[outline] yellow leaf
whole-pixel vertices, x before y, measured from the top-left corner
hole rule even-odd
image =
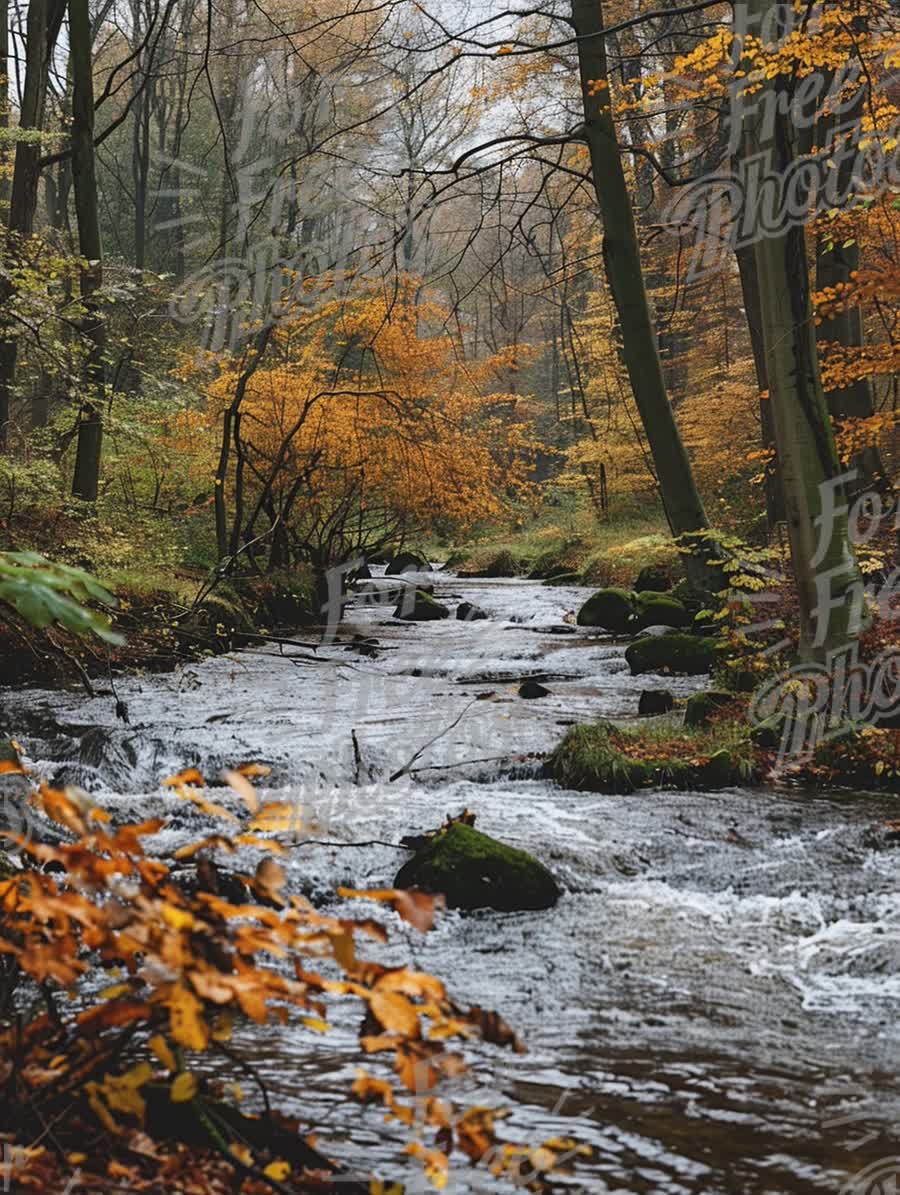
[[[291,1170],[289,1164],[284,1161],[279,1160],[269,1164],[263,1171],[265,1176],[276,1181],[282,1181],[290,1175]]]
[[[195,1075],[189,1072],[181,1072],[174,1080],[170,1088],[170,1100],[174,1103],[190,1102],[198,1092],[198,1082]]]
[[[305,1017],[301,1019],[305,1026],[318,1032],[323,1033],[329,1032],[331,1028],[330,1024],[326,1021],[320,1018],[312,1017]]]
[[[163,1035],[158,1034],[151,1037],[148,1042],[148,1046],[154,1055],[166,1069],[173,1072],[177,1070],[177,1063],[172,1051]]]
[[[172,1035],[180,1044],[192,1049],[201,1050],[205,1049],[208,1043],[209,1033],[208,1027],[202,1017],[203,1006],[194,994],[180,984],[174,986],[169,997],[170,1021]]]
[[[106,1000],[111,1000],[123,995],[129,993],[131,989],[129,983],[119,983],[106,988],[101,991],[100,998]]]
[[[177,930],[188,929],[193,929],[195,924],[194,916],[189,912],[181,909],[168,903],[164,903],[161,910],[163,918],[169,926]]]

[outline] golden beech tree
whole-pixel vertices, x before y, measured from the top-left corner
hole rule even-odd
[[[301,558],[320,568],[434,527],[461,528],[502,515],[509,500],[526,485],[530,441],[528,427],[516,414],[516,396],[496,392],[497,381],[514,363],[508,351],[475,362],[464,359],[461,343],[445,331],[446,313],[437,303],[417,297],[411,282],[394,295],[373,287],[348,298],[339,297],[314,310],[300,307],[273,330],[265,358],[243,386],[238,422],[233,425],[233,467],[221,486],[233,494],[231,551],[262,537],[268,541],[269,565],[279,567]],[[229,410],[243,375],[241,364],[229,363],[209,386],[209,401],[216,410]]]

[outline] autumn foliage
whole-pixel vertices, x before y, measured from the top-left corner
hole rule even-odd
[[[271,538],[277,564],[303,559],[320,566],[347,559],[351,554],[433,529],[463,531],[479,521],[500,518],[525,483],[530,445],[527,426],[515,415],[516,398],[497,389],[511,357],[509,353],[470,361],[458,339],[446,330],[448,312],[434,301],[418,296],[411,280],[394,293],[367,287],[310,310],[300,305],[276,327],[264,358],[248,379],[245,359],[228,360],[208,385],[208,411],[187,417],[188,424],[218,416],[232,405],[244,378],[243,398],[234,414],[234,455],[228,475],[219,479],[233,502],[233,544],[246,543],[262,533]]]
[[[313,1052],[337,1002],[354,1001],[361,1013],[360,1052],[391,1064],[373,1073],[361,1068],[349,1096],[380,1106],[391,1120],[421,1129],[409,1146],[437,1188],[446,1184],[450,1157],[456,1149],[472,1163],[517,1176],[536,1189],[571,1142],[536,1148],[500,1143],[494,1129],[496,1111],[458,1109],[440,1091],[442,1081],[467,1069],[461,1046],[473,1039],[522,1050],[515,1033],[494,1013],[456,1005],[442,981],[429,974],[365,959],[360,943],[386,941],[388,931],[375,916],[319,913],[306,898],[289,892],[277,855],[285,849],[267,833],[278,807],[260,804],[250,780],[261,770],[251,765],[225,775],[246,808],[241,816],[208,799],[195,769],[170,779],[169,786],[219,824],[206,837],[177,851],[171,865],[148,854],[146,843],[165,826],[162,818],[114,828],[109,815],[79,790],[38,789],[34,799],[71,840],[54,846],[16,838],[26,864],[0,883],[3,1003],[0,1007],[0,1085],[3,1091],[2,1137],[22,1189],[47,1190],[52,1173],[78,1168],[95,1191],[126,1178],[137,1189],[194,1191],[329,1190],[350,1181],[338,1163],[320,1153],[312,1130],[268,1111],[247,1117],[218,1097],[203,1056],[220,1055],[231,1070],[242,1022],[288,1024],[307,1035]],[[430,929],[441,900],[421,893],[387,890],[342,893],[343,898],[387,905],[422,933]],[[216,861],[244,847],[260,854],[252,875],[229,874]],[[204,1175],[185,1143],[215,1155]]]

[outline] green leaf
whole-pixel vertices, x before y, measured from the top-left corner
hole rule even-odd
[[[94,578],[83,570],[52,562],[36,552],[0,552],[0,600],[11,606],[32,625],[39,629],[55,623],[80,636],[95,635],[110,643],[121,644],[125,639],[112,628],[109,615],[89,608],[81,603],[93,599],[109,607],[116,604],[116,598]]]

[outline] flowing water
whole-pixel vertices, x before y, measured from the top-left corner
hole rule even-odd
[[[640,690],[660,683],[682,694],[700,687],[697,681],[630,677],[620,643],[564,622],[586,591],[519,581],[470,581],[437,574],[438,599],[476,601],[490,613],[488,621],[403,624],[392,619],[389,606],[356,604],[336,641],[315,653],[270,646],[211,659],[175,673],[118,682],[132,725],[116,725],[111,698],[40,692],[5,694],[6,717],[45,776],[89,787],[121,820],[165,812],[172,823],[153,843],[162,854],[199,835],[194,809],[158,788],[159,778],[194,762],[209,776],[240,760],[264,760],[274,767],[264,797],[296,801],[303,818],[287,861],[291,884],[328,908],[336,885],[385,886],[408,855],[392,845],[468,806],[482,830],[535,853],[553,870],[565,892],[554,910],[516,914],[447,912],[425,938],[387,912],[393,937],[381,957],[439,973],[459,1001],[495,1009],[525,1037],[527,1056],[482,1048],[459,1097],[510,1109],[504,1135],[534,1144],[561,1134],[589,1144],[594,1156],[579,1163],[568,1188],[592,1192],[885,1194],[899,1190],[900,918],[896,854],[871,828],[897,813],[896,799],[879,796],[732,789],[714,793],[646,792],[628,797],[570,793],[541,779],[529,758],[550,748],[574,720],[635,717]],[[279,1105],[306,1117],[337,1156],[417,1187],[417,1165],[402,1152],[407,1130],[386,1128],[376,1110],[356,1108],[345,1097],[359,1060],[353,1046],[359,1015],[346,1016],[311,1051],[308,1031],[250,1029],[240,1044]],[[463,1167],[450,1176],[453,1191],[490,1190],[484,1178]],[[528,702],[516,693],[526,677],[540,678],[552,696]],[[373,650],[349,642],[354,632],[379,641]],[[399,780],[388,780],[437,735]]]

